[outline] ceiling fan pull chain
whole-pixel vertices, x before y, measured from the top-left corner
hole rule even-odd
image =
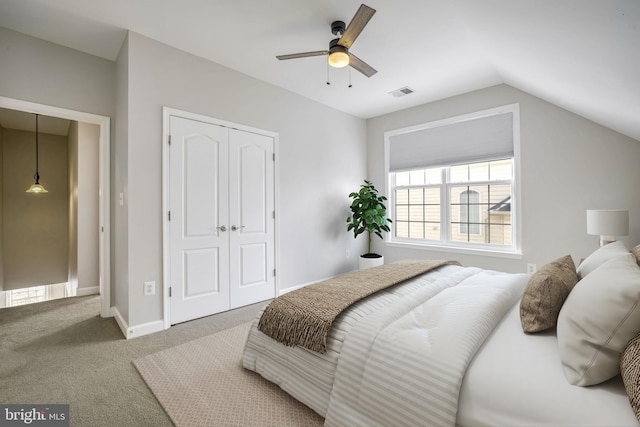
[[[348,69],[349,77],[349,81],[348,88],[351,88],[352,87],[351,72],[351,68]]]
[[[326,65],[327,69],[327,77],[326,84],[328,85],[332,84],[330,82],[330,67],[327,61]]]

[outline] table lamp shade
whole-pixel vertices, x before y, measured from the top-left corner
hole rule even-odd
[[[601,243],[614,241],[616,236],[627,236],[629,232],[629,215],[628,210],[610,209],[604,210],[587,210],[587,233],[591,235],[601,235]]]

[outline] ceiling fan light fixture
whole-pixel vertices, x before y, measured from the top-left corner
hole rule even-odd
[[[331,48],[328,60],[329,65],[335,68],[343,68],[349,65],[349,56],[346,48],[338,45]]]

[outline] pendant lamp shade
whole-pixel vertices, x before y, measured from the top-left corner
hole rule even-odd
[[[30,188],[25,192],[32,193],[48,193],[48,192],[42,185],[38,183],[35,183],[30,186]]]
[[[37,193],[35,194],[44,193],[49,193],[39,182],[38,161],[38,120],[39,114],[36,114],[36,171],[34,175],[35,183],[31,185],[29,189],[25,192],[30,193]]]

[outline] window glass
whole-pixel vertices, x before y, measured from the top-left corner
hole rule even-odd
[[[487,181],[489,178],[489,163],[477,163],[469,165],[469,182]]]
[[[431,169],[426,169],[425,172],[425,184],[440,184],[442,181],[442,168],[433,168]]]
[[[399,172],[395,173],[395,185],[398,186],[405,186],[410,184],[410,173],[408,172]]]
[[[512,227],[513,217],[511,201],[513,189],[513,158],[444,167],[392,173],[396,187],[392,190],[393,203],[395,207],[394,229],[393,238],[414,241],[436,241],[442,244],[489,245],[511,247],[513,243]]]
[[[449,170],[450,170],[450,177],[449,181],[453,183],[468,182],[469,174],[469,169],[468,165],[457,165],[455,166],[451,166]]]
[[[511,180],[513,175],[512,166],[512,161],[509,159],[507,160],[492,162],[489,165],[489,179],[493,181],[500,180]]]
[[[476,235],[480,234],[480,220],[481,222],[480,213],[481,208],[480,205],[480,192],[473,190],[467,189],[459,193],[460,214],[459,217],[459,233],[463,235],[472,234]]]
[[[423,170],[419,170],[417,171],[410,171],[409,173],[410,177],[409,182],[410,180],[410,185],[414,186],[415,185],[424,185],[425,181],[425,171]]]

